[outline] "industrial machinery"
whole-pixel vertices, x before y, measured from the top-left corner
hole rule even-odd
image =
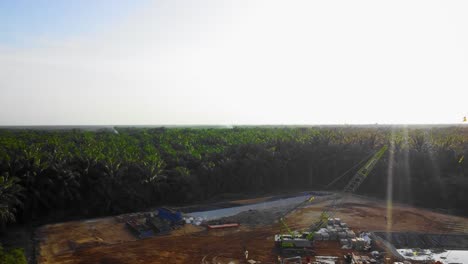
[[[279,220],[281,227],[280,234],[275,235],[275,243],[281,254],[286,255],[294,254],[299,255],[314,255],[313,245],[314,233],[321,228],[327,225],[328,219],[334,217],[337,206],[341,203],[342,196],[335,197],[330,206],[322,212],[318,220],[309,227],[307,231],[291,231],[286,222],[285,221],[285,217],[295,210],[313,201],[315,198],[313,196],[286,212]],[[342,191],[343,194],[355,192],[362,183],[365,180],[387,149],[387,146],[384,146],[376,152],[356,173],[347,184]],[[286,234],[283,233],[283,228],[286,232]]]

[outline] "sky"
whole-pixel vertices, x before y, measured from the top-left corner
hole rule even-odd
[[[0,125],[184,125],[207,124],[219,125],[266,124],[459,124],[468,111],[468,1],[400,1],[218,0],[162,0],[156,1],[82,0],[76,1],[42,0],[0,1]]]

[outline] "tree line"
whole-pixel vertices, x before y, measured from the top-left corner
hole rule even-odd
[[[115,133],[107,131],[58,130],[53,131],[0,129],[0,223],[44,223],[69,219],[101,216],[136,211],[159,205],[178,205],[225,197],[230,194],[260,195],[264,193],[303,189],[323,189],[326,185],[385,144],[390,148],[360,189],[360,193],[382,198],[387,195],[387,184],[392,183],[393,196],[396,201],[432,208],[444,208],[456,213],[468,215],[465,207],[468,202],[468,160],[468,128],[463,126],[445,127],[414,127],[392,126],[356,127],[342,126],[338,127],[236,127],[232,129],[208,128],[118,128]],[[332,187],[339,190],[353,172]]]

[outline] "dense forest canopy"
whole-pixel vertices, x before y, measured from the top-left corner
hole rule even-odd
[[[468,126],[440,127],[411,127],[397,126],[351,127],[236,127],[232,129],[208,128],[117,128],[118,134],[107,131],[58,130],[49,131],[0,129],[0,222],[5,223],[16,221],[22,223],[34,221],[44,222],[121,213],[135,211],[162,204],[177,205],[223,197],[229,194],[260,195],[264,193],[293,190],[320,189],[384,145],[389,145],[389,150],[360,189],[361,193],[383,198],[387,195],[387,183],[392,183],[393,198],[398,201],[433,208],[444,208],[456,213],[468,215],[466,208],[468,184]],[[332,189],[339,189],[347,182],[345,176]]]

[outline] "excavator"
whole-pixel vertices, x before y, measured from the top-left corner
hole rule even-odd
[[[313,196],[284,213],[280,218],[279,221],[281,225],[280,234],[275,235],[275,244],[279,251],[280,255],[311,255],[315,255],[313,248],[314,235],[317,230],[326,226],[328,219],[334,217],[336,209],[341,202],[343,195],[354,193],[370,173],[386,151],[388,146],[383,146],[358,170],[344,188],[341,195],[338,195],[332,200],[331,205],[322,211],[318,220],[306,229],[306,231],[292,231],[287,224],[285,220],[286,216],[290,214],[297,209],[314,201],[315,197]],[[364,160],[359,163],[360,164],[366,160]]]

